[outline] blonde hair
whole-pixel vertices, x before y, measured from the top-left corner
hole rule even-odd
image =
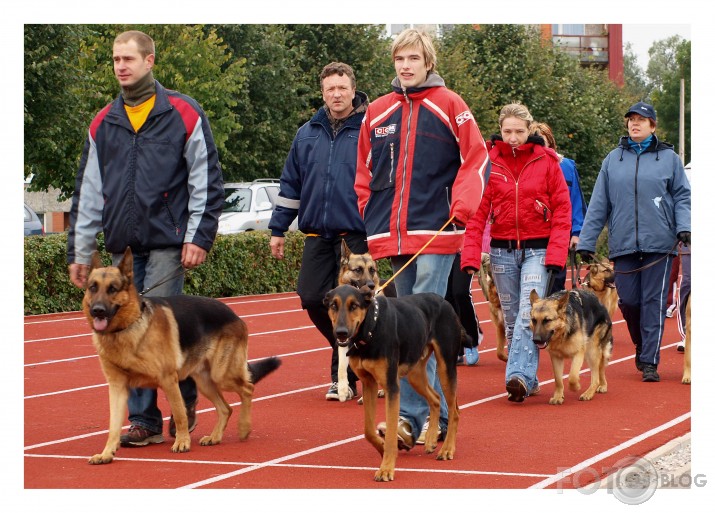
[[[403,30],[392,43],[391,52],[393,62],[396,54],[404,48],[417,47],[422,53],[428,73],[436,71],[437,55],[431,38],[426,32],[411,28]]]
[[[500,127],[501,127],[504,119],[512,117],[526,121],[528,127],[530,127],[532,122],[533,122],[533,118],[526,106],[519,103],[514,103],[506,105],[502,108],[500,113],[498,122]]]
[[[135,30],[130,30],[117,35],[114,41],[114,44],[120,43],[121,44],[127,43],[132,40],[136,42],[139,53],[145,58],[151,54],[155,54],[155,44],[152,38],[143,32]]]
[[[538,135],[544,138],[548,146],[555,151],[557,151],[557,147],[556,142],[551,129],[549,125],[545,123],[541,122],[533,122],[530,127],[530,135]]]

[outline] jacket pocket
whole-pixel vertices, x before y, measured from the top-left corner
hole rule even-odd
[[[169,203],[169,193],[165,191],[162,195],[162,203],[167,214],[170,222],[175,231],[178,236],[181,231],[180,227],[177,222],[175,217],[172,212]]]
[[[551,211],[548,206],[544,203],[537,199],[534,202],[534,206],[536,210],[543,218],[543,222],[549,222],[551,218]]]
[[[377,191],[393,188],[395,187],[396,174],[398,169],[400,149],[399,141],[395,139],[384,141],[384,144],[376,145],[373,149],[373,161],[372,178],[370,182],[370,190]]]

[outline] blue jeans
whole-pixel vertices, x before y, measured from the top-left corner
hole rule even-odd
[[[447,290],[448,280],[455,255],[421,254],[395,278],[394,282],[396,286],[398,297],[416,293],[432,292],[445,297]],[[410,422],[414,439],[418,437],[429,413],[429,406],[426,400],[414,390],[406,378],[401,378],[400,383],[400,410],[399,415]],[[446,433],[448,422],[448,410],[436,370],[436,358],[431,354],[426,366],[427,372],[431,385],[440,396],[440,428]],[[398,271],[411,257],[411,255],[401,255],[391,258],[393,273]]]
[[[530,326],[530,318],[531,306],[529,296],[532,289],[536,290],[540,297],[544,297],[548,276],[545,266],[546,249],[533,249],[513,250],[492,247],[490,253],[492,274],[502,307],[506,330],[506,336],[509,346],[505,383],[515,376],[523,380],[529,393],[538,387],[537,373],[539,361],[539,349],[533,344],[533,336]]]
[[[181,248],[165,248],[143,253],[133,252],[134,262],[133,266],[135,286],[139,292],[171,276],[181,268]],[[163,429],[163,417],[157,405],[157,389],[145,388],[132,388],[130,392],[128,402],[129,420],[131,424],[141,426],[154,432],[161,433]],[[183,294],[184,274],[162,284],[146,293],[146,297],[170,296]],[[179,387],[187,407],[195,403],[197,399],[197,391],[195,382],[191,377],[179,382]],[[117,266],[124,254],[112,254],[113,265]]]

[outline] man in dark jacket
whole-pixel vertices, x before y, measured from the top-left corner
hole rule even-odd
[[[269,226],[272,234],[270,244],[272,255],[281,260],[284,256],[284,234],[297,215],[299,228],[306,236],[297,288],[303,307],[316,327],[332,347],[331,377],[333,382],[326,395],[326,400],[338,400],[338,349],[334,338],[332,325],[323,302],[324,295],[336,285],[342,241],[355,253],[368,252],[364,223],[357,209],[357,196],[354,188],[358,134],[368,103],[367,94],[356,90],[355,74],[349,65],[337,61],[325,66],[320,75],[321,90],[325,105],[297,131],[282,173],[279,196]],[[357,378],[350,368],[348,374],[349,387],[348,400],[355,396]]]
[[[106,248],[111,254],[116,266],[129,245],[134,255],[134,278],[137,289],[153,296],[180,295],[183,288],[182,268],[190,269],[203,263],[214,241],[223,204],[223,181],[216,148],[207,118],[196,101],[185,95],[165,89],[152,75],[155,55],[154,42],[148,35],[138,31],[127,31],[115,38],[113,49],[114,71],[122,93],[96,115],[90,126],[77,175],[70,216],[67,259],[71,281],[80,288],[85,288],[92,252],[97,248],[96,235],[104,230]],[[156,389],[131,389],[128,406],[131,425],[129,432],[121,437],[122,446],[140,446],[163,442],[163,417],[157,406]],[[195,428],[197,395],[195,382],[190,378],[179,383],[186,404],[190,431]],[[173,416],[168,431],[174,436]]]

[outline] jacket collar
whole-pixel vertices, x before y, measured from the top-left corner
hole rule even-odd
[[[107,116],[110,120],[134,130],[129,121],[125,108],[125,103],[121,92],[114,101]],[[167,89],[162,86],[159,82],[155,80],[156,96],[154,107],[149,115],[150,118],[173,108],[170,103],[168,97]]]
[[[429,72],[426,79],[420,86],[403,89],[398,77],[394,78],[391,83],[394,92],[402,96],[412,96],[417,95],[435,87],[446,87],[445,83],[442,77],[435,72]]]
[[[365,112],[366,112],[369,101],[367,94],[361,91],[356,90],[355,98],[353,100],[353,110],[343,123],[342,127],[354,128],[359,130]],[[320,124],[330,133],[332,133],[332,127],[324,105],[313,116],[310,121],[311,124]]]

